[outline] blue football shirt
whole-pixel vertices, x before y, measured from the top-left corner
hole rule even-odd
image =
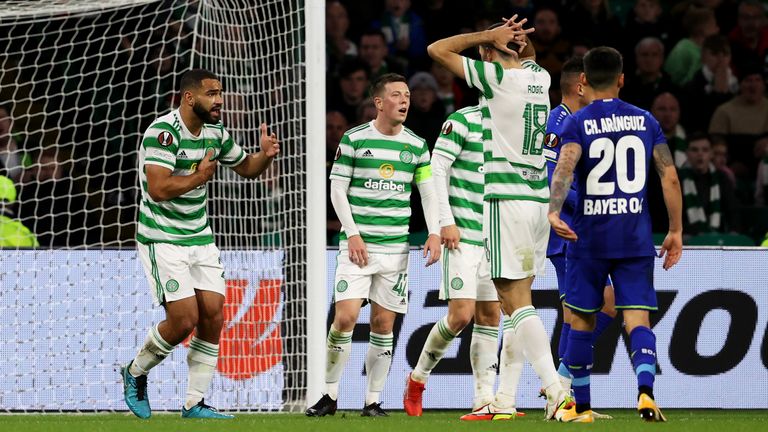
[[[543,151],[545,157],[548,174],[548,181],[551,187],[551,181],[557,162],[562,142],[561,138],[563,125],[566,118],[571,115],[570,109],[562,103],[555,108],[551,110],[546,127],[546,132]],[[572,220],[572,216],[575,209],[576,195],[575,184],[573,184],[569,192],[560,214],[561,219],[570,225]],[[565,253],[567,242],[556,234],[551,229],[546,255],[548,257],[560,254]]]
[[[647,180],[654,146],[667,142],[657,120],[648,112],[618,99],[602,99],[593,101],[590,105],[565,118],[561,139],[563,144],[576,143],[582,147],[582,154],[574,173],[577,195],[576,207],[571,226],[580,239],[568,245],[567,257],[596,258],[623,258],[655,255],[647,198]]]

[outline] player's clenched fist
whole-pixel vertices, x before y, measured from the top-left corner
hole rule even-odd
[[[267,127],[266,123],[262,123],[260,127],[261,136],[260,145],[261,149],[267,157],[272,158],[279,154],[280,148],[278,140],[275,133],[270,134],[268,135],[267,131]]]

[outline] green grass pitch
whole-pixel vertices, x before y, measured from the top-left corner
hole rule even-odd
[[[457,419],[463,413],[456,411],[430,411],[420,418],[409,418],[402,412],[392,411],[390,418],[360,418],[358,411],[338,412],[334,417],[308,418],[299,414],[242,414],[232,421],[183,420],[175,413],[158,413],[148,420],[140,420],[128,414],[37,414],[0,415],[0,432],[18,431],[23,432],[89,432],[93,431],[124,432],[160,431],[165,432],[261,432],[303,431],[310,432],[389,432],[518,431],[530,432],[547,431],[572,431],[577,430],[626,432],[659,430],[668,431],[719,432],[756,432],[768,429],[768,410],[664,410],[669,422],[652,424],[643,422],[633,410],[600,410],[613,416],[614,420],[599,420],[593,424],[562,424],[540,420],[543,410],[529,410],[527,416],[511,421],[481,422],[462,422]]]

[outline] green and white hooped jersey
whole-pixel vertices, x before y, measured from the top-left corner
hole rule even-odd
[[[550,107],[548,94],[551,81],[549,74],[532,60],[523,60],[521,69],[503,69],[500,64],[474,60],[464,57],[463,64],[466,83],[482,92],[481,105],[485,159],[485,199],[529,200],[545,203],[549,202],[549,192],[543,147],[547,120]]]
[[[243,149],[235,143],[229,134],[220,123],[216,125],[204,125],[199,136],[192,135],[183,123],[177,109],[156,119],[145,132],[139,151],[139,176],[141,188],[141,200],[138,218],[137,241],[143,244],[156,243],[168,243],[186,246],[210,244],[214,242],[213,234],[207,219],[207,192],[206,184],[170,200],[156,203],[150,196],[147,188],[146,165],[156,165],[172,170],[173,176],[188,176],[194,172],[208,150],[214,149],[214,157],[221,165],[232,167],[242,162],[247,156]]]
[[[429,152],[424,140],[405,127],[397,135],[391,136],[380,133],[370,121],[347,131],[340,142],[330,176],[332,180],[350,181],[348,198],[354,220],[369,252],[378,253],[408,253],[408,230],[411,212],[410,197],[413,183],[423,183],[431,180],[431,169]],[[347,248],[347,235],[342,231],[340,238],[340,251]]]
[[[484,163],[482,132],[482,118],[480,106],[474,106],[461,109],[449,115],[435,144],[434,153],[438,153],[454,161],[448,173],[449,179],[448,194],[451,211],[461,236],[461,242],[479,246],[483,245],[482,223],[483,219]]]

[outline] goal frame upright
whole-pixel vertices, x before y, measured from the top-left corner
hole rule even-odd
[[[306,203],[307,245],[307,275],[306,288],[307,356],[306,401],[309,405],[321,397],[324,385],[326,349],[325,344],[325,326],[327,306],[326,280],[327,276],[325,220],[319,216],[326,214],[326,195],[325,166],[320,162],[325,160],[325,146],[320,142],[306,144],[306,187],[307,199]],[[325,122],[325,0],[305,0],[305,64],[306,136],[307,140],[324,136]]]

